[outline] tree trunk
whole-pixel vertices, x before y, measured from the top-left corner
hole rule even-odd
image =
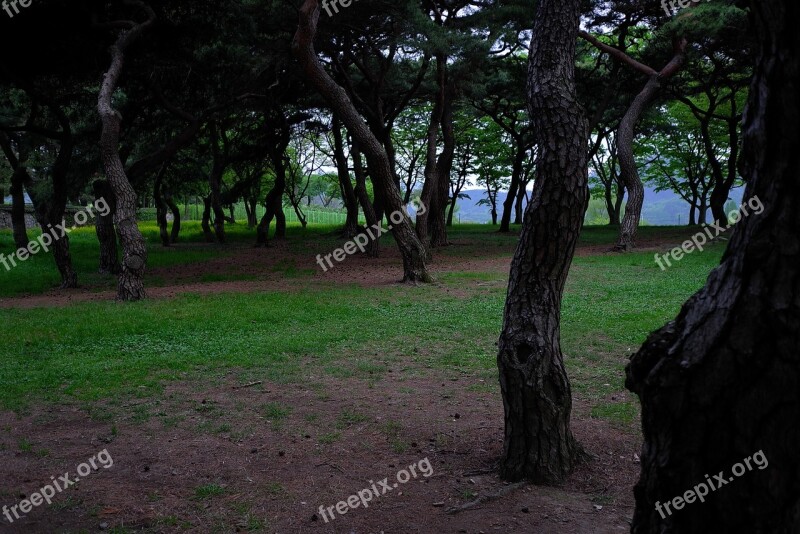
[[[621,180],[628,194],[628,198],[620,228],[618,241],[614,249],[618,251],[628,251],[635,247],[635,239],[640,220],[644,197],[644,188],[638,170],[634,156],[634,146],[635,129],[641,117],[655,98],[665,82],[680,70],[684,62],[687,43],[684,38],[675,43],[675,56],[661,72],[651,74],[643,89],[634,99],[621,121],[616,138]]]
[[[48,106],[55,116],[61,128],[59,139],[60,146],[58,154],[49,171],[52,182],[52,194],[44,193],[33,185],[33,181],[26,167],[29,154],[26,146],[21,147],[19,156],[15,155],[9,138],[0,131],[0,146],[13,170],[16,180],[27,186],[28,192],[34,207],[36,218],[44,232],[52,231],[58,224],[63,224],[68,192],[67,178],[74,148],[74,141],[69,120],[61,108],[49,102]],[[55,230],[58,237],[53,240],[52,249],[55,262],[61,276],[61,289],[77,287],[77,274],[73,267],[70,254],[68,234]],[[24,229],[24,195],[21,202],[23,207],[21,224]],[[30,95],[34,100],[38,96]],[[15,239],[22,237],[15,235]]]
[[[516,201],[515,204],[515,215],[514,219],[513,224],[517,225],[521,225],[523,222],[523,204],[527,198],[526,194],[527,182],[519,184],[521,185],[518,188]]]
[[[564,287],[582,224],[588,194],[588,139],[587,122],[576,96],[574,73],[575,51],[581,4],[580,0],[541,0],[537,6],[530,48],[528,79],[528,104],[536,138],[540,145],[533,198],[527,208],[519,243],[512,262],[502,332],[499,342],[498,363],[505,415],[505,438],[500,474],[506,480],[530,479],[542,483],[558,483],[564,480],[579,460],[580,449],[570,430],[571,393],[560,346],[560,309]]]
[[[164,202],[171,212],[173,216],[173,221],[170,236],[170,240],[173,244],[178,241],[181,228],[181,216],[180,209],[177,204],[176,204],[172,195],[168,190],[163,195]]]
[[[728,160],[727,171],[724,178],[718,177],[715,182],[709,201],[712,212],[712,216],[715,222],[727,224],[727,215],[724,208],[737,177],[737,167],[739,156],[739,122],[734,118],[737,116],[736,97],[731,97],[731,119],[728,120],[728,125],[730,145],[730,152]]]
[[[13,231],[13,236],[16,249],[27,248],[29,243],[29,237],[28,239],[25,213],[24,186],[27,176],[27,171],[21,166],[13,171],[11,178],[11,186],[10,191],[12,199],[11,215],[11,219]]]
[[[285,237],[285,215],[283,211],[283,197],[285,192],[286,182],[286,171],[282,152],[277,158],[273,158],[273,163],[276,176],[275,182],[272,188],[268,193],[265,202],[266,211],[257,229],[257,246],[268,246],[269,238],[269,227],[274,218],[276,221],[276,227],[275,238],[278,239]]]
[[[800,358],[800,223],[798,173],[800,169],[800,104],[796,96],[800,80],[800,42],[795,22],[800,16],[800,5],[793,0],[762,0],[749,2],[759,49],[743,130],[742,174],[748,181],[745,193],[751,213],[736,225],[721,265],[711,272],[705,287],[687,302],[675,320],[650,336],[628,365],[626,386],[641,398],[644,439],[641,458],[641,477],[635,488],[636,504],[632,533],[735,532],[785,534],[800,532],[800,466],[796,452],[800,449]],[[676,509],[674,500],[694,488],[701,494],[705,485],[705,500]],[[706,475],[712,476],[716,490],[709,491]],[[763,205],[760,215],[752,208]]]
[[[524,161],[526,154],[526,147],[522,146],[520,140],[516,144],[516,152],[513,163],[511,181],[508,193],[503,204],[503,210],[499,232],[506,233],[510,231],[511,215],[520,185]]]
[[[168,230],[167,212],[168,208],[163,199],[161,189],[162,189],[163,177],[166,170],[166,162],[161,168],[154,182],[154,199],[156,207],[156,213],[157,225],[159,228],[159,233],[162,244],[165,248],[170,246],[170,236]]]
[[[455,149],[455,139],[453,129],[452,89],[449,85],[447,73],[448,55],[441,53],[436,53],[438,87],[437,98],[431,113],[431,117],[427,133],[427,147],[425,171],[425,181],[421,195],[421,203],[426,209],[416,215],[416,233],[421,242],[435,247],[448,245],[445,215],[448,203],[451,173]],[[437,157],[438,139],[440,131],[443,142],[443,152]]]
[[[112,100],[123,68],[125,51],[155,21],[155,13],[141,2],[134,3],[146,11],[148,18],[144,23],[134,24],[130,29],[122,30],[118,38],[110,50],[112,60],[109,69],[105,74],[98,97],[98,110],[102,123],[100,146],[101,156],[106,174],[116,199],[116,209],[114,220],[119,236],[123,254],[122,271],[119,276],[117,300],[133,301],[142,299],[146,297],[143,281],[147,258],[146,243],[137,225],[136,214],[136,206],[137,196],[127,177],[119,153],[119,139],[122,116],[113,107]]]
[[[215,122],[210,123],[210,141],[213,159],[211,172],[209,173],[210,203],[214,216],[213,222],[214,226],[214,231],[217,241],[221,244],[226,243],[225,228],[225,216],[221,201],[221,193],[223,176],[226,166],[226,159],[219,148],[219,136]]]
[[[357,142],[353,141],[351,149],[351,154],[353,159],[356,182],[355,192],[364,213],[368,229],[372,229],[377,228],[380,222],[376,215],[372,204],[369,198],[366,187],[366,173],[363,167],[361,153]],[[380,231],[377,234],[370,238],[367,247],[367,255],[370,257],[379,257],[380,251]]]
[[[446,90],[443,111],[441,119],[441,127],[443,143],[443,149],[437,161],[436,188],[432,203],[424,208],[431,213],[428,220],[431,247],[441,247],[449,245],[445,215],[449,199],[450,179],[455,153],[455,143],[453,111],[453,102],[452,87],[449,86],[446,71],[445,78]],[[446,64],[448,56],[444,56],[440,59]]]
[[[341,121],[334,116],[332,123],[332,127],[334,139],[334,158],[337,169],[337,174],[343,199],[343,203],[346,209],[346,220],[342,235],[344,239],[351,239],[357,235],[359,231],[358,222],[359,209],[358,202],[352,183],[349,170],[348,160],[344,150],[344,141],[341,129]]]
[[[358,142],[366,157],[375,190],[376,202],[382,210],[388,210],[391,220],[391,228],[403,260],[404,282],[431,282],[425,263],[427,250],[417,237],[412,223],[402,203],[395,174],[385,148],[370,130],[348,97],[344,89],[335,82],[325,70],[317,57],[313,47],[320,10],[318,0],[304,0],[299,15],[299,24],[292,43],[292,48],[308,80],[325,99],[347,128],[354,140]]]
[[[212,244],[215,240],[214,234],[211,230],[211,196],[209,195],[203,198],[203,210],[201,222],[201,228],[203,232],[205,241]]]
[[[109,207],[109,212],[105,215],[97,214],[95,220],[95,228],[100,248],[99,265],[99,273],[104,274],[118,275],[121,271],[121,266],[119,262],[117,245],[116,232],[114,225],[114,216],[116,209],[116,203],[111,186],[107,180],[95,180],[93,183],[93,190],[96,201],[103,200]]]

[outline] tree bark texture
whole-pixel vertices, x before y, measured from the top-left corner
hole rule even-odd
[[[749,2],[759,50],[743,127],[742,175],[747,179],[745,202],[764,206],[760,214],[753,210],[736,225],[720,266],[711,273],[705,286],[684,305],[676,319],[650,336],[628,365],[626,386],[641,398],[644,439],[641,458],[641,477],[635,488],[636,506],[632,528],[633,533],[721,533],[786,534],[800,532],[800,290],[800,128],[800,104],[797,97],[800,84],[800,33],[796,29],[800,6],[795,0],[762,0]],[[703,482],[721,472],[726,483],[705,497],[669,514],[655,509]],[[761,452],[769,464],[753,468],[734,478],[734,465]]]
[[[620,168],[620,178],[626,189],[628,196],[623,217],[620,226],[618,242],[614,248],[619,251],[628,251],[635,247],[635,239],[641,217],[641,213],[644,199],[644,188],[639,174],[634,155],[634,140],[636,127],[641,117],[656,97],[666,81],[679,71],[685,60],[686,41],[683,39],[675,43],[676,52],[672,60],[660,72],[651,74],[642,91],[636,96],[623,117],[616,136],[617,152]]]
[[[154,23],[155,15],[152,9],[140,2],[131,3],[145,10],[148,17],[145,22],[137,24],[131,23],[130,28],[121,31],[116,41],[110,48],[111,64],[104,76],[98,98],[98,110],[102,123],[100,150],[105,172],[115,196],[117,205],[114,219],[123,253],[122,266],[118,284],[117,300],[126,301],[136,301],[146,297],[143,280],[147,258],[146,243],[137,225],[136,214],[137,196],[127,177],[119,152],[119,141],[122,116],[113,107],[112,99],[124,66],[124,55],[127,48],[134,42]]]
[[[576,41],[580,10],[580,0],[541,0],[537,5],[530,49],[528,80],[528,105],[539,150],[533,199],[527,208],[518,247],[512,262],[502,333],[499,342],[498,364],[505,416],[505,438],[500,474],[506,480],[528,479],[541,483],[560,483],[571,472],[580,456],[580,449],[570,430],[571,392],[560,346],[560,309],[564,287],[582,224],[588,193],[588,139],[587,122],[576,96],[574,71]]]

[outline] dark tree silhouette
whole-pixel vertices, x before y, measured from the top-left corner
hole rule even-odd
[[[632,529],[633,533],[692,533],[697,532],[800,533],[800,349],[800,166],[800,104],[797,97],[800,84],[800,33],[796,28],[800,6],[795,0],[754,0],[749,3],[760,48],[744,122],[742,173],[748,182],[745,197],[757,209],[737,225],[720,266],[712,272],[704,288],[687,302],[675,320],[651,335],[627,368],[627,386],[641,398],[644,436],[641,477],[635,489],[636,509]],[[704,497],[704,502],[674,501],[708,478],[719,487]],[[749,458],[760,453],[768,464],[763,470]],[[733,469],[747,457],[752,470]]]

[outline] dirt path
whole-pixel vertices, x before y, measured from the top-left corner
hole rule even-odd
[[[401,259],[396,247],[385,246],[379,259],[373,259],[354,254],[324,273],[312,255],[292,253],[285,243],[278,243],[269,249],[260,249],[244,244],[228,245],[231,254],[202,263],[149,269],[146,276],[160,280],[161,285],[153,287],[145,281],[149,299],[168,299],[186,293],[205,295],[223,293],[294,290],[300,287],[321,287],[344,284],[356,284],[367,288],[396,284],[402,278]],[[468,241],[454,240],[454,254],[437,255],[429,266],[432,275],[451,272],[508,272],[513,251],[500,249],[496,257],[484,258],[486,251]],[[73,290],[53,290],[42,294],[0,299],[0,309],[11,308],[63,307],[84,302],[114,301],[114,291],[100,291],[92,287],[81,287]],[[660,251],[679,242],[685,232],[679,231],[672,235],[661,235],[656,239],[640,240],[640,251]],[[577,256],[608,254],[609,245],[580,245],[576,251]],[[297,271],[313,273],[309,276],[285,278],[280,269],[291,264]],[[235,278],[248,277],[258,280],[237,280],[210,282],[195,282],[207,275]]]

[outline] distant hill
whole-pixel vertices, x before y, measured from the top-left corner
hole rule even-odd
[[[688,223],[689,209],[689,204],[672,191],[655,192],[652,188],[645,187],[645,198],[642,217],[646,224],[658,226],[673,225],[684,225]],[[484,191],[475,189],[473,190],[463,191],[472,198],[458,201],[458,209],[453,219],[465,223],[473,223],[488,224],[492,221],[489,208],[485,206],[476,206],[477,202],[484,197]],[[739,188],[731,191],[731,197],[737,204],[741,202],[744,188]],[[506,192],[500,192],[498,203],[498,219],[502,213],[502,205],[506,198]],[[710,209],[708,215],[710,221]]]

